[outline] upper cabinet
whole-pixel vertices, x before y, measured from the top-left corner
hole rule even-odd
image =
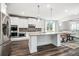
[[[29,19],[31,18],[27,19],[16,17],[11,17],[11,25],[18,25],[19,28],[28,28],[28,24],[34,24],[35,26],[35,28],[43,28],[44,26],[44,21],[43,20],[31,19],[33,18]]]
[[[11,17],[11,25],[18,25],[19,28],[28,28],[28,23],[30,23],[26,20],[28,19],[23,19],[18,17]]]

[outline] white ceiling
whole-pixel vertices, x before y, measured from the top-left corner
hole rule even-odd
[[[51,19],[51,17],[52,19],[56,20],[61,19],[65,17],[67,17],[73,15],[77,15],[78,14],[79,16],[79,3],[49,3],[51,4],[45,3],[39,3],[40,7],[39,10],[39,14],[41,18]],[[38,15],[38,10],[37,5],[39,4],[33,3],[9,3],[7,4],[8,8],[8,13],[20,15],[28,16],[32,16],[37,17]],[[51,16],[51,9],[52,8],[53,9],[52,12],[52,17]],[[50,8],[47,8],[47,6],[49,6],[50,4],[50,6],[51,8]]]

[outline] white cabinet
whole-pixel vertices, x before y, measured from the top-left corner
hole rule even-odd
[[[44,21],[42,20],[37,21],[39,20],[37,20],[36,24],[36,28],[43,28],[44,26]]]
[[[23,19],[16,17],[11,17],[11,25],[18,25],[19,28],[28,28],[28,24],[27,19]]]
[[[19,24],[19,27],[22,28],[28,28],[28,23],[27,19],[20,19],[21,24]]]
[[[15,17],[11,17],[11,25],[18,25],[19,28],[28,28],[28,24],[33,24],[37,27],[35,28],[44,28],[44,21],[42,20],[39,21],[35,19],[27,19]]]

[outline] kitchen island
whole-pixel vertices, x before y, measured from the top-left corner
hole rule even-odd
[[[30,35],[29,43],[29,47],[30,53],[38,52],[37,51],[37,46],[45,45],[48,44],[52,44],[56,46],[61,46],[61,40],[60,33],[58,32],[53,32],[45,33],[35,32],[37,33],[32,33],[28,34]]]

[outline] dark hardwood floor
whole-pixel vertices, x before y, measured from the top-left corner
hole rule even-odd
[[[12,42],[11,47],[11,52],[10,56],[79,56],[79,48],[75,49],[72,49],[68,47],[64,46],[57,47],[51,44],[46,45],[42,46],[38,46],[38,52],[30,54],[28,46],[28,41],[24,41],[26,40],[22,41],[16,41]]]
[[[11,51],[10,55],[13,56],[22,56],[29,55],[30,54],[28,46],[28,41],[24,40],[22,41],[13,41],[11,44]]]

